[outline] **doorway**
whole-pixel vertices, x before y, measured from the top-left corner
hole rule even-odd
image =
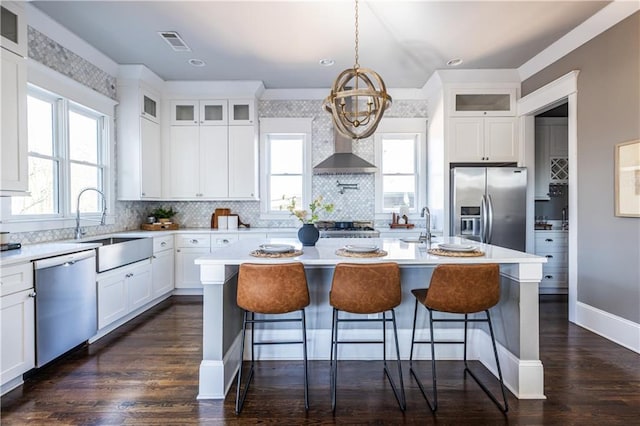
[[[568,162],[571,166],[568,171],[568,182],[567,186],[568,196],[567,220],[570,225],[567,232],[568,264],[567,271],[568,317],[570,322],[576,322],[577,290],[577,188],[577,80],[579,71],[572,71],[518,100],[518,109],[524,157],[523,165],[531,170],[535,170],[535,116],[567,102]],[[528,184],[527,209],[527,251],[531,253],[535,252],[535,205],[534,186],[535,172]]]
[[[535,244],[534,253],[547,258],[547,262],[543,267],[543,276],[539,287],[541,295],[566,295],[568,291],[568,237],[569,224],[568,219],[569,195],[568,126],[568,101],[535,115],[535,220],[534,224]]]

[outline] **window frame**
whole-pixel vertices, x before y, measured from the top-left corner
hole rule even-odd
[[[261,172],[260,187],[260,219],[267,220],[284,220],[292,218],[290,214],[287,210],[278,211],[270,210],[270,202],[271,198],[269,185],[271,176],[269,168],[270,160],[269,140],[272,135],[299,135],[303,138],[302,161],[302,171],[303,199],[297,202],[298,205],[304,205],[309,203],[311,199],[312,181],[312,118],[260,118],[260,168]]]
[[[410,136],[416,139],[414,156],[415,164],[415,207],[409,210],[409,219],[415,219],[419,217],[421,206],[426,205],[427,197],[427,181],[426,134],[427,123],[425,118],[383,118],[374,136],[375,154],[375,160],[377,167],[375,174],[375,220],[388,220],[390,214],[393,210],[389,209],[385,210],[383,203],[383,142],[387,136],[392,137],[403,137]]]
[[[113,224],[115,220],[114,210],[115,204],[115,175],[113,171],[113,163],[115,147],[114,114],[117,102],[33,60],[28,60],[28,94],[38,92],[47,93],[58,99],[59,108],[67,108],[77,109],[101,116],[100,130],[102,137],[102,145],[98,154],[102,159],[102,173],[103,191],[107,200],[107,224]],[[62,143],[64,151],[57,154],[64,157],[59,167],[67,169],[59,172],[58,195],[59,208],[57,215],[11,215],[11,197],[1,197],[0,208],[2,230],[12,232],[27,232],[71,228],[75,226],[75,211],[71,211],[71,201],[69,175],[69,154],[68,140]],[[81,213],[81,226],[96,226],[95,220],[100,218],[102,212]],[[68,124],[68,116],[62,120],[58,120],[57,136],[67,131]]]

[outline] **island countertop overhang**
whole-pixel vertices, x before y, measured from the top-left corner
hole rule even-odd
[[[243,239],[223,249],[195,259],[195,263],[199,265],[238,265],[242,263],[279,263],[299,261],[308,266],[334,266],[338,263],[346,262],[361,263],[394,262],[404,266],[425,266],[449,263],[462,263],[475,264],[479,263],[522,264],[540,265],[546,262],[546,258],[505,248],[463,239],[456,237],[443,237],[430,244],[407,243],[395,238],[374,238],[363,240],[361,244],[374,245],[387,252],[387,256],[379,257],[347,257],[336,254],[337,250],[348,244],[356,244],[353,239],[343,238],[321,239],[313,246],[302,246],[298,240],[292,239],[267,239],[253,238]],[[433,255],[428,252],[429,247],[436,248],[439,242],[458,244],[467,244],[475,246],[486,254],[476,257],[461,257]],[[271,258],[254,257],[250,253],[262,244],[289,244],[303,251],[302,255],[293,257]]]

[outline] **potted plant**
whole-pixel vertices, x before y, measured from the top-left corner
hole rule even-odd
[[[159,207],[149,212],[149,216],[155,217],[159,222],[163,223],[170,222],[170,220],[177,212],[172,209],[171,207],[167,209],[160,207]]]
[[[302,226],[298,232],[298,237],[304,246],[314,246],[319,238],[319,232],[314,224],[319,220],[319,214],[323,211],[329,213],[333,212],[334,206],[332,203],[323,203],[323,197],[321,196],[316,197],[309,205],[309,210],[304,210],[296,209],[296,196],[289,198],[289,203],[286,208],[290,211],[291,215],[295,216],[302,222]]]

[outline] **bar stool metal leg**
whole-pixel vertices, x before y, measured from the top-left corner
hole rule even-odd
[[[504,414],[508,411],[508,405],[504,383],[500,365],[498,356],[496,343],[490,316],[489,311],[485,310],[487,320],[479,320],[484,322],[488,322],[489,326],[490,335],[492,343],[494,355],[496,363],[503,401],[502,405],[493,394],[489,390],[484,383],[482,383],[468,366],[466,355],[466,347],[467,335],[466,331],[467,319],[465,314],[465,371],[471,375],[471,376],[481,388]]]
[[[304,308],[302,311],[301,309],[302,329],[303,356],[304,364],[304,391],[305,409],[309,411],[308,382],[308,369],[307,346],[306,321],[305,313]]]
[[[241,356],[240,365],[238,373],[236,395],[236,402],[235,411],[237,415],[241,412],[254,372],[253,343],[253,323],[251,324],[252,342],[251,348],[252,356],[250,367],[249,376],[246,382],[244,390],[241,392],[241,387],[243,367],[243,358],[245,343],[246,329],[248,321],[246,317],[250,314],[246,311],[244,311],[243,320],[243,324],[241,346]],[[251,315],[251,320],[253,320],[253,315]]]

